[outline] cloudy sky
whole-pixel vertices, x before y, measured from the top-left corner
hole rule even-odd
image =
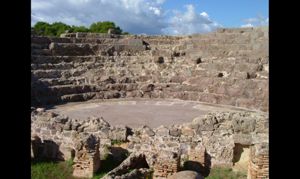
[[[249,27],[267,25],[269,21],[268,14],[268,0],[31,0],[31,24],[33,25],[38,21],[43,21],[51,23],[59,21],[72,25],[80,25],[89,26],[91,23],[99,21],[113,21],[125,31],[137,34],[166,34],[171,35],[199,33],[208,32],[220,27]]]

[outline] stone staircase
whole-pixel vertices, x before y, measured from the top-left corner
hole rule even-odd
[[[237,106],[266,111],[268,110],[268,68],[269,64],[268,49],[268,28],[244,28],[242,29],[222,29],[208,34],[188,36],[122,36],[110,37],[98,35],[82,35],[58,38],[42,37],[32,37],[31,71],[32,75],[32,105],[56,104],[66,102],[83,101],[93,99],[128,98],[174,98]]]

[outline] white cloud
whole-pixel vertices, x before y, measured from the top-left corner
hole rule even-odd
[[[256,16],[258,17],[253,18],[249,18],[244,20],[244,22],[247,23],[240,26],[242,27],[248,27],[263,26],[267,26],[269,22],[269,18],[268,17],[266,18],[260,15]]]
[[[113,21],[125,31],[138,34],[144,33],[149,34],[187,34],[203,32],[207,32],[212,30],[220,25],[210,19],[207,13],[203,12],[199,14],[196,13],[193,5],[186,5],[186,12],[169,13],[170,19],[167,19],[167,14],[169,10],[163,9],[162,6],[165,0],[32,0],[32,9],[31,21],[33,26],[38,21],[45,21],[51,23],[59,21],[72,25],[82,25],[89,26],[91,23],[99,21]]]
[[[52,23],[56,21],[60,21],[72,25],[82,25],[89,26],[91,23],[99,21],[112,21],[121,27],[124,31],[128,31],[132,33],[140,33],[159,34],[161,29],[165,27],[165,25],[162,21],[163,11],[160,6],[164,1],[160,0],[155,1],[145,0],[76,0],[32,0],[32,24],[33,24],[42,19],[47,22]]]
[[[244,28],[249,27],[253,27],[253,24],[249,23],[245,24],[240,26]]]
[[[169,25],[168,27],[163,29],[163,32],[167,34],[177,35],[180,34],[193,34],[198,33],[209,32],[219,27],[221,27],[221,25],[214,21],[210,19],[208,14],[205,12],[203,12],[199,14],[196,13],[193,5],[186,5],[186,10],[184,13],[180,12],[176,12],[175,16],[170,19]]]

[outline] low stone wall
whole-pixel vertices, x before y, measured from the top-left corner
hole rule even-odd
[[[126,141],[129,129],[125,126],[110,126],[107,122],[102,119],[92,117],[87,120],[82,120],[70,119],[66,116],[50,112],[46,112],[43,110],[35,110],[32,112],[31,123],[31,132],[33,136],[36,135],[43,141],[54,141],[57,145],[61,153],[58,159],[69,160],[74,154],[76,142],[82,138],[81,134],[91,134],[95,136],[100,139],[100,151],[106,146],[111,146],[111,140],[120,141]]]
[[[127,142],[125,149],[132,153],[138,152],[143,154],[149,168],[154,170],[154,177],[166,177],[180,170],[181,165],[190,169],[198,171],[203,175],[212,167],[217,166],[221,166],[232,167],[234,159],[234,149],[236,144],[251,146],[258,146],[259,144],[268,143],[268,117],[265,113],[245,112],[230,112],[210,113],[205,116],[196,118],[191,123],[169,126],[161,126],[155,129],[145,126],[131,129],[125,126],[110,126],[107,122],[102,119],[96,118],[91,118],[84,120],[69,119],[69,117],[46,111],[42,109],[32,110],[32,135],[36,135],[40,137],[40,142],[51,141],[55,142],[62,159],[68,159],[73,155],[78,156],[81,150],[88,151],[87,149],[78,149],[76,141],[82,140],[87,135],[92,135],[100,139],[99,147],[96,151],[97,146],[92,147],[94,152],[93,156],[97,158],[98,154],[111,144],[114,140]],[[263,158],[269,154],[265,153],[261,156],[252,152],[250,158],[252,162],[249,166],[255,166],[250,169],[251,176],[265,176],[268,169],[267,160]],[[98,165],[93,163],[98,163],[91,157],[85,158],[83,163],[80,159],[76,160],[79,168],[86,168],[91,173],[96,170]],[[35,147],[39,140],[33,137],[32,144],[32,151],[36,151]]]

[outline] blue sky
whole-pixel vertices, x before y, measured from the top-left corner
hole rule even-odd
[[[210,15],[211,18],[220,23],[225,27],[239,27],[244,24],[244,20],[251,18],[257,18],[257,16],[262,16],[266,19],[268,17],[269,5],[269,0],[166,0],[163,6],[166,9],[175,9],[184,10],[184,4],[192,4],[195,6],[196,12],[200,13],[204,11],[205,12]]]
[[[31,22],[33,26],[38,21],[45,21],[51,23],[59,21],[72,25],[81,25],[88,26],[92,23],[98,21],[113,21],[125,31],[138,34],[163,34],[172,35],[191,34],[209,32],[221,27],[250,27],[264,25],[268,25],[268,0],[32,0],[31,13]]]

